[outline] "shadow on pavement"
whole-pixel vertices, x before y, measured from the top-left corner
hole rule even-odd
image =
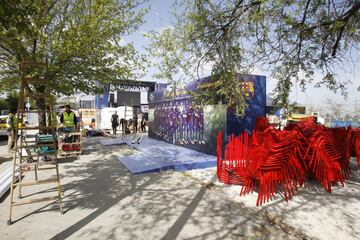
[[[69,237],[96,238],[95,236],[108,239],[132,239],[150,238],[155,239],[175,239],[180,235],[187,234],[197,239],[218,239],[237,238],[257,233],[258,239],[269,239],[273,234],[269,228],[255,222],[263,223],[263,219],[258,216],[247,217],[254,213],[240,205],[227,202],[218,195],[207,191],[207,187],[195,182],[184,176],[175,178],[173,173],[164,172],[135,175],[130,174],[126,169],[116,158],[116,153],[111,149],[120,149],[127,147],[121,146],[104,147],[97,142],[90,140],[84,148],[86,150],[96,151],[97,155],[96,159],[90,159],[90,155],[84,157],[89,161],[78,166],[69,165],[65,166],[66,172],[66,177],[71,179],[81,176],[81,178],[64,184],[62,188],[65,192],[64,203],[64,210],[69,213],[76,209],[93,209],[91,213],[55,235],[52,239],[64,239]],[[195,232],[191,230],[194,226],[202,232]],[[104,223],[99,223],[103,219]]]

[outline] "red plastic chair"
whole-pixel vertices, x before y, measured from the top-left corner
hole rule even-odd
[[[358,166],[360,169],[360,127],[353,129],[353,131],[351,133],[351,138],[350,142],[351,148],[350,153],[351,151],[351,156],[356,157]]]
[[[231,136],[226,147],[224,151],[224,158],[222,158],[222,153],[221,149],[222,143],[222,137],[221,133],[218,134],[217,151],[217,174],[219,181],[220,181],[226,184],[239,184],[243,182],[242,176],[244,176],[243,169],[244,171],[244,157],[247,153],[247,149],[249,140],[247,132],[236,137]]]
[[[326,191],[331,192],[331,186],[339,181],[343,185],[345,177],[341,168],[341,153],[337,150],[335,141],[330,131],[322,130],[319,129],[318,131],[314,133],[310,140],[309,148],[312,153],[310,157],[309,167],[314,176],[323,186]]]
[[[217,148],[218,156],[218,177],[220,181],[229,184],[243,184],[239,195],[244,195],[254,191],[258,191],[257,205],[261,204],[272,199],[278,191],[282,191],[287,201],[292,198],[295,192],[303,185],[307,178],[308,174],[312,174],[322,185],[326,191],[331,192],[332,184],[339,183],[343,184],[346,178],[350,176],[349,160],[351,155],[356,156],[360,167],[360,128],[355,129],[335,128],[328,128],[314,123],[313,118],[287,127],[282,131],[273,128],[267,125],[266,121],[263,119],[258,120],[250,138],[246,132],[236,137],[230,136],[222,158],[222,139],[221,132],[218,136],[218,144]]]

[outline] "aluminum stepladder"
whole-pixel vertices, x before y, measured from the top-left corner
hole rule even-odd
[[[21,80],[19,96],[17,117],[18,123],[15,127],[15,150],[13,154],[13,162],[11,183],[10,190],[9,213],[7,224],[12,224],[12,217],[13,207],[23,205],[47,201],[57,201],[60,209],[60,213],[63,214],[61,190],[57,153],[57,145],[56,128],[53,124],[49,125],[41,125],[41,120],[37,126],[25,126],[25,114],[29,113],[46,114],[50,114],[51,122],[54,123],[53,116],[50,111],[42,110],[25,110],[25,98],[40,98],[44,99],[45,106],[50,94],[50,89],[49,82],[47,78],[48,63],[39,63],[28,61],[22,61],[20,64],[20,70],[22,75]],[[53,196],[48,196],[40,198],[33,198],[27,197],[23,198],[22,193],[22,187],[27,187],[52,183],[57,184],[57,195]],[[36,140],[27,140],[24,133],[29,130],[51,131],[52,141],[46,142],[40,142]],[[52,177],[47,179],[38,179],[38,173],[41,170],[56,170],[56,177]],[[27,75],[35,68],[42,72],[41,76],[34,77]],[[41,87],[46,89],[41,94],[32,92],[30,88]],[[34,171],[35,175],[33,180],[24,179],[27,172]],[[14,189],[17,186],[19,190],[19,200],[14,201]],[[45,148],[53,151],[42,152],[37,150]],[[16,175],[18,170],[20,174],[17,182]],[[50,161],[40,161],[45,158]]]

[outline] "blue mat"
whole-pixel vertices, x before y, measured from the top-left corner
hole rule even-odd
[[[216,167],[216,157],[189,149],[177,146],[153,139],[144,137],[144,140],[139,144],[130,144],[128,145],[137,149],[138,153],[132,155],[122,156],[118,156],[118,160],[132,173],[135,174],[151,172],[158,172],[164,170],[172,169],[178,171],[183,171],[193,169],[199,169],[203,168]],[[120,143],[115,139],[112,141]],[[110,141],[105,144],[108,145]]]

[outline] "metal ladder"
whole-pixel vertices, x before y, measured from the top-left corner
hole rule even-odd
[[[50,95],[49,82],[47,78],[48,63],[39,63],[28,61],[22,61],[20,64],[20,70],[22,74],[18,104],[18,109],[17,116],[18,122],[15,127],[15,149],[13,155],[12,177],[10,189],[9,216],[7,223],[8,225],[12,224],[12,217],[13,207],[28,204],[36,203],[46,201],[58,201],[61,215],[63,213],[60,178],[59,173],[57,154],[57,145],[56,126],[47,124],[42,125],[39,118],[39,125],[35,126],[25,126],[25,114],[30,113],[45,114],[49,114],[52,123],[54,122],[53,117],[50,111],[42,110],[25,110],[25,98],[27,97],[32,99],[36,98],[40,98],[44,99],[45,107]],[[22,188],[26,187],[47,184],[53,183],[57,185],[57,194],[54,196],[40,197],[42,198],[22,197]],[[43,143],[36,140],[28,140],[24,133],[28,130],[38,130],[42,133],[51,131],[52,141]],[[38,172],[41,170],[56,170],[56,176],[46,179],[39,179]],[[43,72],[35,77],[29,76],[29,71],[33,71],[34,69]],[[31,172],[35,172],[33,180],[24,180],[25,176],[28,176],[27,172]],[[14,187],[18,187],[19,192],[18,196],[19,200],[14,200]],[[46,88],[41,94],[31,91],[33,88]],[[50,147],[51,151],[43,153],[38,150],[44,147]],[[49,161],[42,161],[40,160],[48,157]],[[18,180],[15,175],[20,172]]]

